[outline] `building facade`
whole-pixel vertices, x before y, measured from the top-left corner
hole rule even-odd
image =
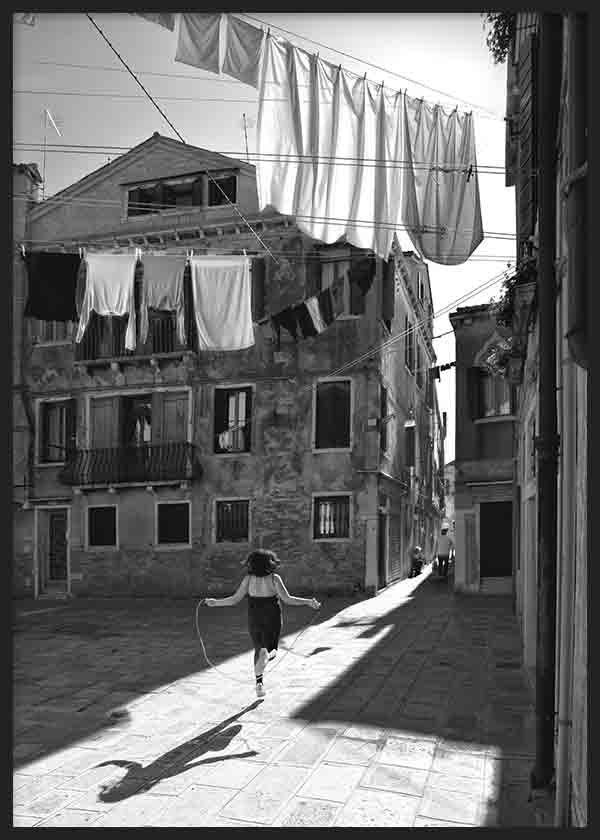
[[[587,162],[588,148],[590,32],[586,13],[544,15],[533,12],[516,14],[507,71],[507,185],[515,185],[518,252],[518,278],[509,308],[515,375],[518,391],[515,477],[519,510],[515,532],[517,559],[515,602],[521,628],[524,661],[535,693],[538,718],[549,721],[538,744],[537,774],[552,780],[556,827],[582,827],[588,824],[588,626],[589,432],[590,428],[589,379],[591,323],[591,268],[589,264]],[[541,515],[547,492],[553,494],[554,522]],[[547,440],[548,422],[556,428],[556,440]],[[550,373],[542,380],[543,365],[550,358]],[[543,126],[548,135],[546,151]]]
[[[290,588],[306,592],[372,592],[408,574],[410,547],[417,541],[433,547],[443,501],[443,438],[435,388],[428,371],[433,364],[431,291],[426,266],[413,254],[396,251],[384,262],[341,242],[328,247],[304,235],[291,218],[258,210],[254,170],[251,165],[156,135],[45,202],[32,205],[15,236],[15,321],[23,325],[23,389],[32,422],[15,426],[29,474],[15,514],[15,595],[155,595],[181,597],[230,592],[240,578],[240,562],[254,546],[273,548],[280,555]],[[142,254],[135,285],[143,283],[143,254],[245,253],[252,258],[252,309],[255,343],[250,349],[226,352],[197,350],[189,281],[185,279],[186,342],[179,342],[171,312],[151,312],[148,337],[131,352],[124,351],[125,319],[92,316],[81,342],[74,342],[75,324],[37,321],[23,316],[27,277],[19,249],[21,239],[31,249]],[[344,278],[344,313],[319,335],[303,338],[273,329],[272,316],[330,286],[337,278]]]
[[[513,438],[515,422],[515,391],[504,377],[495,374],[486,363],[490,354],[508,331],[497,325],[491,304],[456,309],[449,317],[456,337],[456,432],[454,474],[455,566],[454,586],[457,591],[494,593],[511,592],[513,585],[513,552],[512,539],[514,482],[513,477]]]

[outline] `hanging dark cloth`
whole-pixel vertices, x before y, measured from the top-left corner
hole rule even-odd
[[[293,307],[293,311],[295,315],[303,337],[305,338],[314,336],[318,334],[318,331],[315,326],[309,311],[304,302]]]
[[[280,350],[280,331],[283,326],[297,342],[298,338],[298,323],[295,313],[291,307],[287,307],[271,317],[271,321],[276,341],[276,349]]]
[[[364,257],[355,257],[351,258],[350,278],[351,283],[356,284],[360,289],[363,295],[367,293],[371,287],[376,267],[376,261],[373,255]]]
[[[28,298],[24,312],[25,316],[47,321],[77,321],[76,294],[79,267],[81,259],[79,255],[72,254],[41,252],[33,252],[26,255],[26,261],[28,276]]]

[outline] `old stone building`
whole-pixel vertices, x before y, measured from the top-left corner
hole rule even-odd
[[[513,559],[512,536],[514,483],[513,478],[513,439],[515,420],[515,390],[505,377],[493,374],[486,363],[488,356],[508,331],[498,326],[491,305],[461,307],[449,315],[456,339],[456,433],[454,471],[455,567],[455,590],[494,593],[511,592],[513,585]]]
[[[23,326],[23,399],[30,408],[30,420],[14,427],[26,479],[15,515],[14,594],[187,596],[229,592],[240,577],[240,561],[259,544],[279,552],[290,589],[303,592],[373,591],[408,573],[410,546],[418,540],[431,554],[439,525],[443,491],[443,434],[434,384],[427,372],[434,363],[431,293],[426,265],[413,254],[396,250],[386,263],[341,242],[328,247],[304,235],[289,216],[259,211],[252,165],[156,135],[43,203],[32,203],[15,234],[15,322]],[[27,278],[20,253],[21,241],[29,250],[140,253],[135,288],[143,281],[143,254],[246,254],[252,258],[252,315],[256,343],[246,351],[198,351],[188,278],[185,282],[186,342],[179,342],[171,312],[151,312],[148,338],[126,353],[123,318],[93,316],[80,343],[74,341],[75,325],[23,318]],[[344,278],[345,311],[320,334],[303,338],[274,328],[270,317],[327,287]],[[354,281],[357,271],[368,280],[361,286]],[[15,200],[30,187],[15,186]]]

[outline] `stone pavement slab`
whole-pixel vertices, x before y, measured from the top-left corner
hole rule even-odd
[[[375,598],[325,599],[320,614],[286,608],[280,656],[265,671],[266,698],[256,700],[244,604],[226,611],[200,611],[202,634],[214,669],[204,659],[194,628],[195,602],[163,599],[75,599],[48,606],[16,602],[13,611],[14,686],[13,825],[28,827],[429,827],[526,826],[536,824],[528,787],[534,744],[532,705],[520,666],[518,633],[509,598],[458,595],[436,585],[425,575],[392,585]]]

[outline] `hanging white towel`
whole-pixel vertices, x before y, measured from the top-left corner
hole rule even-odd
[[[171,31],[173,31],[175,26],[175,14],[171,13],[139,13],[133,13],[142,17]]]
[[[179,22],[178,40],[175,61],[190,65],[216,73],[220,73],[221,64],[220,53],[220,38],[221,14],[180,13]]]
[[[407,140],[407,159],[411,165],[406,176],[402,216],[415,247],[423,257],[440,264],[455,265],[464,262],[483,240],[483,235],[478,178],[476,172],[476,152],[472,114],[459,113],[457,109],[448,114],[442,107],[406,97],[405,104],[405,129]],[[427,161],[426,169],[421,166],[420,161]]]
[[[158,256],[144,256],[143,261],[143,274],[142,293],[140,305],[140,341],[145,341],[148,334],[148,307],[160,310],[174,310],[176,314],[177,332],[178,338],[181,343],[185,343],[184,289],[183,285],[186,257]]]
[[[254,345],[254,336],[251,309],[250,259],[243,256],[211,256],[192,257],[190,261],[195,312],[199,349],[234,350],[244,349]]]
[[[228,13],[226,17],[227,25],[225,54],[222,72],[227,74],[253,87],[258,87],[259,70],[262,44],[265,36],[264,31]]]
[[[99,316],[118,316],[129,315],[125,339],[125,347],[130,350],[134,350],[136,346],[136,325],[134,299],[134,287],[136,256],[128,254],[94,254],[85,256],[86,268],[86,286],[76,338],[77,343],[82,340],[91,312],[95,311]]]
[[[323,319],[319,305],[317,296],[312,296],[304,301],[305,304],[313,322],[313,324],[318,333],[320,333],[326,329],[327,325]]]

